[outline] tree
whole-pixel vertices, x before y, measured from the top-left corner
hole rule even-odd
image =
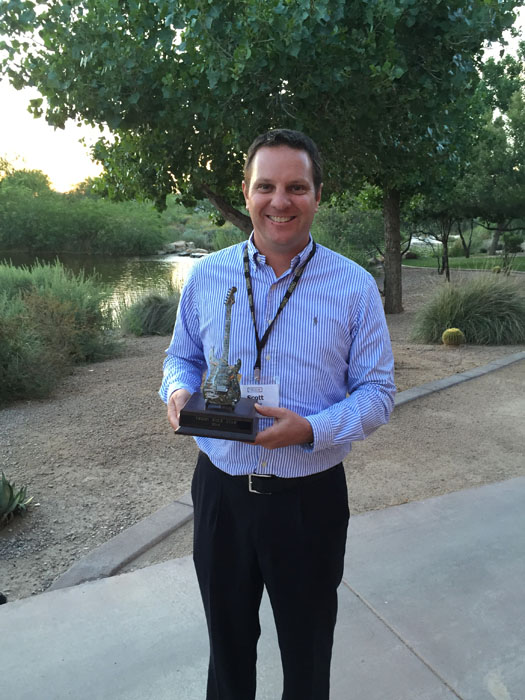
[[[512,23],[516,0],[355,0],[250,0],[188,0],[139,3],[134,0],[86,0],[73,4],[51,0],[35,10],[33,0],[10,0],[0,29],[11,38],[3,43],[8,55],[3,68],[15,86],[36,85],[49,104],[34,99],[31,110],[59,127],[70,117],[110,126],[116,137],[114,142],[101,141],[95,153],[105,165],[110,192],[119,197],[146,195],[162,206],[167,192],[178,191],[187,202],[205,194],[226,218],[247,231],[251,222],[238,208],[242,203],[238,189],[244,153],[254,135],[274,126],[303,129],[319,143],[325,159],[325,192],[346,190],[364,179],[382,188],[385,225],[385,311],[401,312],[400,208],[403,199],[430,186],[450,159],[457,159],[478,118],[470,102],[479,79],[476,67],[485,40],[496,40]],[[26,37],[38,28],[38,42]]]
[[[23,189],[36,196],[51,192],[51,184],[48,176],[40,170],[30,170],[22,169],[20,170],[14,170],[6,174],[0,182],[0,186],[4,191],[11,188]]]
[[[508,110],[506,115],[494,117],[488,114],[484,125],[479,131],[462,175],[451,195],[449,204],[459,218],[475,219],[494,234],[488,253],[494,255],[501,235],[514,230],[522,230],[523,226],[520,220],[525,219],[525,104],[522,92],[518,91],[510,97]]]

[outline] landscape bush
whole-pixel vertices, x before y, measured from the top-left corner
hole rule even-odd
[[[66,373],[73,363],[97,361],[114,355],[118,348],[112,329],[113,323],[108,303],[109,293],[93,278],[86,278],[83,273],[76,275],[57,263],[51,265],[38,263],[29,268],[0,264],[0,372],[0,403],[18,399],[47,396],[55,386],[58,378]]]
[[[161,248],[168,235],[159,215],[150,204],[136,202],[112,202],[103,199],[84,196],[61,194],[47,189],[34,194],[29,188],[20,186],[6,186],[2,180],[0,186],[0,249],[33,252],[70,252],[90,254],[125,255],[151,254]]]
[[[164,295],[157,293],[151,293],[141,298],[122,311],[120,321],[121,329],[124,333],[137,336],[154,335],[170,335],[173,330],[180,296],[179,292],[174,291],[168,295]]]
[[[373,273],[373,268],[368,260],[378,252],[375,243],[382,239],[382,221],[380,212],[373,210],[365,211],[355,207],[343,209],[333,206],[321,205],[312,225],[312,235],[317,242],[354,261]]]
[[[216,251],[247,240],[248,236],[235,226],[225,226],[217,228],[212,239],[212,249]]]
[[[525,343],[525,291],[511,279],[485,274],[459,285],[445,284],[417,314],[412,335],[415,342],[440,343],[443,332],[449,328],[459,328],[463,331],[467,343],[479,345],[500,345]]]

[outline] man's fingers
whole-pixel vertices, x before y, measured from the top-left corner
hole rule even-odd
[[[307,444],[313,440],[313,432],[310,424],[306,419],[287,409],[263,407],[267,409],[264,414],[260,411],[261,415],[271,415],[276,419],[273,425],[257,434],[255,444],[261,445],[269,449],[274,449],[296,444]]]
[[[180,412],[191,396],[190,392],[184,389],[179,389],[172,393],[168,401],[167,411],[168,413],[168,419],[174,430],[178,430],[179,426],[179,418]]]
[[[280,407],[264,406],[255,402],[255,408],[259,414],[266,417],[283,418],[288,410]]]

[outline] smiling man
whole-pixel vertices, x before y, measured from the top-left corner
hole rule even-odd
[[[261,416],[260,430],[253,444],[209,438],[196,438],[200,452],[192,484],[194,511],[194,559],[209,630],[210,652],[207,700],[254,700],[256,689],[256,647],[259,634],[259,605],[266,586],[275,618],[284,673],[283,700],[328,700],[331,654],[337,607],[337,589],[342,577],[349,509],[343,461],[355,440],[361,440],[387,421],[394,404],[393,357],[379,293],[372,277],[355,263],[313,242],[309,231],[321,198],[322,174],[319,152],[310,138],[298,131],[274,130],[257,137],[247,152],[243,191],[254,228],[249,240],[204,258],[194,268],[183,291],[172,340],[167,352],[160,395],[168,405],[168,418],[175,431],[178,427],[180,411],[192,393],[199,390],[209,354],[220,350],[224,333],[224,295],[232,285],[239,290],[231,314],[230,357],[241,358],[242,386],[257,385],[263,398],[257,408]]]

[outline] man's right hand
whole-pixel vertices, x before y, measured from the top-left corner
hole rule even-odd
[[[170,395],[167,406],[168,415],[168,419],[175,432],[179,427],[179,418],[180,412],[191,396],[191,393],[185,389],[180,389],[175,391]]]

